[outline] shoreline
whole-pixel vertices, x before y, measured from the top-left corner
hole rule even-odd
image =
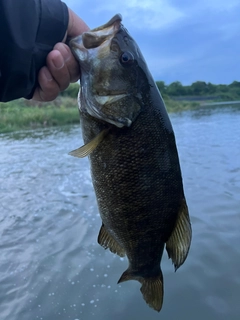
[[[74,124],[79,124],[80,120],[77,104],[77,99],[66,97],[60,97],[51,102],[45,103],[40,103],[29,100],[21,99],[9,102],[10,103],[0,103],[0,133],[8,133],[22,130],[35,129]],[[209,106],[222,105],[240,104],[240,101],[220,101],[218,102],[214,101],[201,103],[200,101],[177,101],[163,95],[163,97],[166,107],[168,113],[172,113],[181,112],[189,110],[195,110]]]

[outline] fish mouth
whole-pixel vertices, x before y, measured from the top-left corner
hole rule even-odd
[[[119,30],[121,25],[122,17],[120,14],[117,14],[105,24],[99,27],[93,29],[89,31],[85,32],[81,35],[74,38],[70,40],[69,45],[72,50],[75,51],[78,49],[80,50],[84,50],[93,49],[99,47],[105,41],[113,37]]]
[[[107,105],[108,105],[117,101],[123,98],[128,94],[126,93],[117,93],[119,94],[102,95],[96,95],[94,96],[95,100],[98,104],[102,106]]]

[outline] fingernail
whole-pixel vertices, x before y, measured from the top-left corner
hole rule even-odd
[[[60,69],[64,66],[64,62],[63,58],[61,54],[58,55],[58,56],[53,59],[53,63],[56,69]]]

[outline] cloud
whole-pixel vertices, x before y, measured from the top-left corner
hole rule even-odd
[[[64,0],[91,28],[93,28],[107,22],[115,14],[120,12],[123,16],[123,23],[138,44],[144,56],[155,79],[170,82],[178,80],[185,84],[198,80],[209,81],[215,83],[229,83],[235,80],[239,81],[240,69],[239,59],[240,45],[238,40],[240,27],[240,0],[172,0],[123,0],[119,1],[107,0]]]
[[[134,25],[135,28],[160,29],[166,28],[178,23],[178,21],[184,17],[184,13],[180,10],[171,5],[170,1],[164,0],[160,0],[157,2],[154,0],[122,0],[121,2],[105,1],[101,1],[95,10],[99,13],[109,11],[113,14],[119,12],[123,15],[123,18],[128,20],[129,25]]]

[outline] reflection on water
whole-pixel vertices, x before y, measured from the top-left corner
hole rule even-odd
[[[0,135],[0,231],[1,237],[0,284],[0,310],[1,320],[68,319],[102,319],[106,320],[139,319],[205,319],[218,320],[224,319],[235,320],[239,319],[240,309],[239,301],[240,291],[240,234],[239,230],[240,220],[240,111],[236,106],[227,109],[207,108],[202,110],[172,115],[172,121],[177,140],[184,181],[186,196],[188,201],[193,227],[193,242],[187,261],[176,273],[166,255],[164,255],[162,265],[165,282],[165,296],[163,308],[160,315],[148,307],[142,299],[139,282],[130,281],[117,286],[118,279],[127,266],[127,261],[106,251],[98,245],[96,239],[101,224],[91,183],[88,160],[72,158],[66,154],[82,144],[79,126],[73,126]]]

